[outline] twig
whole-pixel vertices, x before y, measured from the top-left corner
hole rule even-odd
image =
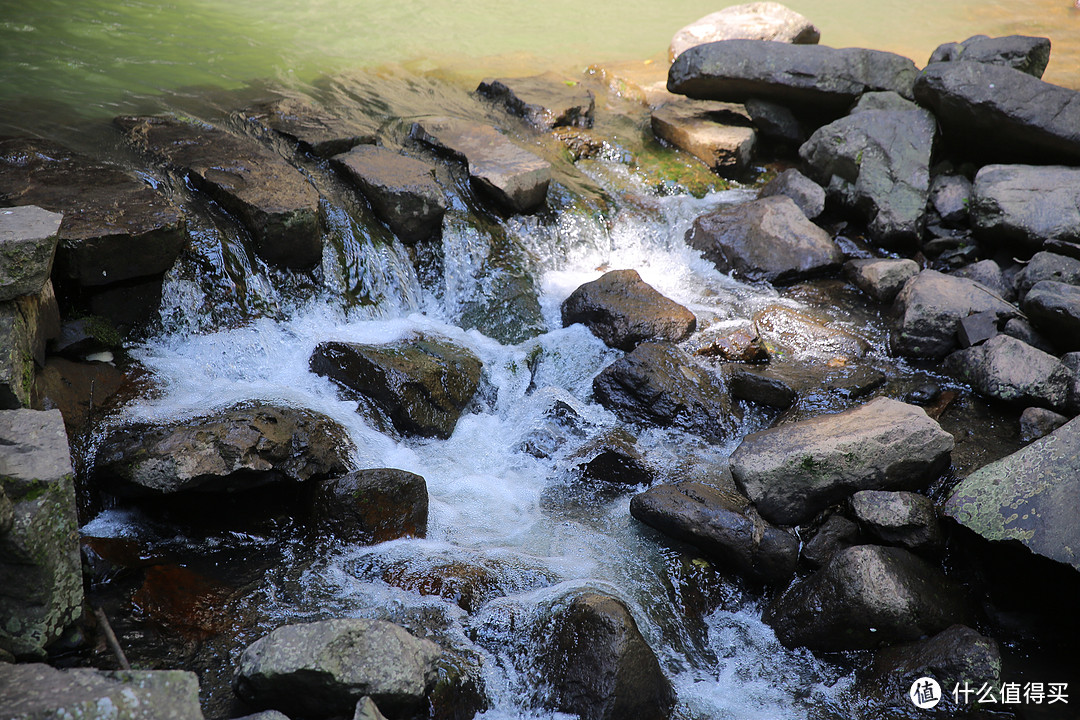
[[[117,658],[121,668],[126,671],[130,671],[131,667],[107,618],[103,610],[99,607],[95,607],[93,610],[95,616],[108,644]]]
[[[1017,304],[1010,302],[991,290],[977,283],[976,287],[992,297],[1008,305],[1014,309],[1021,319],[1029,320],[1028,316],[1023,312]]]

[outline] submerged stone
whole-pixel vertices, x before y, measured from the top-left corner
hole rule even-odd
[[[304,150],[326,158],[345,152],[358,145],[375,143],[377,127],[372,121],[359,122],[341,117],[307,102],[291,98],[284,98],[261,106],[248,115],[248,119],[261,125],[296,143]]]
[[[593,126],[594,97],[592,91],[573,81],[566,81],[551,72],[536,76],[515,78],[485,79],[477,88],[478,93],[501,103],[512,113],[521,117],[539,129],[549,130],[555,127],[568,126],[588,128]]]
[[[378,543],[403,537],[425,537],[428,523],[428,492],[424,477],[403,470],[387,468],[361,470],[320,482],[315,491],[312,501],[312,512],[316,523],[331,532],[334,537],[347,542],[366,543]]]

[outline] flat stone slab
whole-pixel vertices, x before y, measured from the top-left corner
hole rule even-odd
[[[206,124],[165,117],[119,117],[114,120],[136,147],[157,160],[186,174],[192,182],[237,216],[253,235],[256,252],[270,264],[294,268],[306,268],[319,263],[322,255],[322,236],[318,192],[304,176],[275,153],[252,140],[236,136]]]
[[[529,77],[486,79],[477,86],[477,93],[503,104],[512,114],[520,116],[539,129],[548,130],[559,126],[592,127],[595,101],[592,91],[575,81],[567,81],[551,72]]]
[[[687,49],[702,44],[724,40],[745,39],[801,44],[816,44],[820,38],[820,31],[807,18],[779,3],[773,2],[756,2],[728,7],[705,16],[682,28],[674,35],[669,47],[669,60],[673,61]]]
[[[257,123],[298,144],[301,149],[325,158],[343,153],[360,144],[375,144],[378,128],[374,122],[357,122],[341,117],[305,101],[291,98],[285,98],[261,106],[247,116],[249,120]]]
[[[548,162],[513,143],[493,127],[470,121],[446,117],[431,117],[414,123],[411,132],[413,138],[465,160],[472,180],[501,205],[512,211],[526,213],[538,209],[545,201],[552,168]]]
[[[1080,241],[1080,168],[1061,166],[1009,165],[986,165],[977,173],[973,187],[970,214],[971,222],[977,236],[1006,246],[1032,250],[1040,249],[1047,241]]]
[[[738,105],[706,101],[691,101],[683,100],[664,105],[654,110],[651,115],[651,126],[655,136],[696,157],[720,175],[729,176],[737,175],[746,169],[751,161],[756,144],[756,132],[750,125],[744,109]]]
[[[58,241],[58,231],[64,216],[35,206],[23,206],[10,208],[0,208],[0,302],[10,300],[19,296],[39,293],[49,278]]]
[[[63,214],[56,257],[57,276],[84,286],[104,285],[139,277],[160,275],[169,270],[189,240],[182,211],[160,192],[136,176],[120,168],[73,152],[51,141],[35,139],[0,140],[0,202],[12,205],[32,205]]]

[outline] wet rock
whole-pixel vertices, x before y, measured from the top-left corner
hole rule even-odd
[[[686,235],[686,244],[699,251],[722,272],[730,272],[748,280],[788,283],[827,272],[840,264],[843,259],[842,253],[826,232],[808,220],[793,200],[785,196],[775,196],[722,208],[716,212],[698,217]]]
[[[694,363],[691,357],[674,345],[650,342],[641,344],[630,353],[604,369],[593,381],[593,392],[598,402],[625,420],[660,426],[674,426],[710,438],[721,439],[727,437],[733,429],[735,415],[726,392],[717,378]]]
[[[248,120],[259,124],[295,143],[303,150],[325,158],[347,152],[355,146],[363,144],[375,144],[378,127],[371,121],[360,122],[343,118],[305,101],[291,98],[284,98],[264,105],[247,115]]]
[[[1020,417],[1020,437],[1023,442],[1030,442],[1048,435],[1066,423],[1070,418],[1053,411],[1037,407],[1030,407],[1023,410]]]
[[[787,380],[780,377],[772,377],[766,374],[745,370],[731,371],[728,377],[729,388],[732,397],[785,410],[793,406],[798,397],[798,393]]]
[[[520,116],[539,129],[546,130],[561,126],[570,126],[586,128],[592,127],[595,101],[592,91],[575,82],[569,83],[553,73],[546,73],[538,76],[512,78],[486,79],[478,85],[477,92],[502,104],[513,114]]]
[[[696,319],[692,312],[664,296],[642,280],[634,269],[608,271],[598,279],[578,287],[561,305],[561,314],[564,327],[580,321],[610,347],[630,351],[642,342],[661,340],[680,342],[696,330]]]
[[[758,194],[759,198],[781,195],[791,198],[807,218],[812,220],[820,215],[824,210],[826,197],[824,189],[819,185],[795,169],[788,169],[778,175],[761,188]]]
[[[734,479],[765,519],[777,524],[788,525],[805,522],[818,512],[859,490],[912,488],[932,479],[948,466],[954,439],[920,408],[887,398],[879,397],[859,407],[837,414],[821,416],[746,435],[729,460]]]
[[[1005,458],[989,464],[970,474],[957,485],[942,508],[942,513],[990,541],[1017,541],[1035,553],[1080,570],[1080,518],[1075,498],[1080,491],[1080,417]]]
[[[936,135],[936,121],[929,112],[910,104],[910,109],[896,110],[861,109],[820,128],[800,147],[799,154],[808,165],[811,177],[826,185],[830,196],[852,211],[865,217],[871,237],[886,246],[913,245],[920,239],[925,217],[930,185],[929,166]]]
[[[594,159],[604,151],[606,141],[600,134],[593,131],[570,127],[559,127],[551,131],[552,137],[557,140],[564,146],[572,161],[576,162],[583,159]]]
[[[343,428],[325,416],[306,410],[257,402],[238,406],[209,415],[167,424],[133,423],[121,426],[109,432],[98,447],[93,472],[94,479],[125,495],[167,494],[188,490],[225,492],[281,481],[301,482],[348,472],[351,444]]]
[[[749,167],[756,144],[756,135],[754,129],[750,127],[742,108],[726,103],[686,100],[680,100],[663,105],[652,111],[651,126],[655,136],[698,158],[718,174],[729,177],[737,176]]]
[[[805,580],[797,582],[766,608],[762,619],[775,630],[779,640],[788,647],[805,646],[815,651],[831,652],[868,649],[891,643],[915,640],[927,634],[935,633],[965,619],[965,612],[960,599],[960,589],[937,569],[902,548],[862,545],[838,551],[826,566]]]
[[[779,3],[771,2],[756,2],[728,7],[705,16],[682,28],[674,35],[669,47],[669,61],[673,61],[688,48],[721,40],[746,39],[801,44],[817,44],[821,33],[807,18]]]
[[[485,335],[507,345],[515,345],[538,336],[548,330],[542,314],[534,276],[523,260],[508,258],[502,249],[495,248],[480,270],[475,295],[461,302],[458,323],[464,329],[476,329]]]
[[[432,117],[414,123],[410,134],[413,138],[466,161],[471,180],[507,210],[522,213],[533,212],[544,204],[551,175],[550,163],[516,145],[491,126],[459,119],[444,117]]]
[[[176,670],[102,672],[83,668],[60,670],[44,664],[11,665],[0,663],[0,706],[5,707],[5,717],[14,720],[36,720],[46,718],[77,718],[81,720],[204,720],[199,704],[199,682],[195,673]]]
[[[860,535],[858,525],[842,515],[836,514],[829,516],[813,535],[811,539],[802,546],[802,558],[812,567],[818,568],[826,565],[837,552],[857,544]]]
[[[44,364],[47,340],[59,334],[59,312],[51,281],[46,281],[42,290],[34,295],[26,295],[4,302],[0,302],[0,408],[9,409],[30,406],[37,364]]]
[[[972,225],[978,237],[1020,250],[1037,250],[1048,240],[1074,240],[1080,236],[1080,168],[1059,166],[1005,165],[986,165],[976,174],[970,212]],[[1080,152],[1080,136],[1078,136],[1078,152]]]
[[[1007,321],[1002,331],[1005,334],[1018,339],[1031,346],[1053,355],[1056,351],[1048,339],[1040,333],[1027,321],[1020,318],[1013,318]]]
[[[377,543],[403,537],[425,537],[428,518],[428,495],[426,482],[423,477],[403,470],[383,468],[362,470],[320,482],[316,488],[312,502],[312,513],[318,526],[330,531],[338,539],[353,543]]]
[[[980,345],[957,351],[945,359],[944,370],[970,384],[982,394],[1006,402],[1022,405],[1037,405],[1063,411],[1073,400],[1070,395],[1077,375],[1055,357],[1002,333]]]
[[[866,490],[855,493],[851,498],[851,507],[857,519],[870,535],[887,544],[901,546],[915,551],[935,549],[943,543],[943,536],[933,502],[927,497],[912,492]]]
[[[63,218],[62,214],[54,213],[35,206],[0,208],[0,302],[11,300],[19,296],[40,293],[45,283],[49,278],[58,241],[57,233]]]
[[[728,334],[718,337],[708,344],[698,349],[695,354],[700,356],[715,357],[731,362],[750,363],[761,363],[768,362],[769,355],[757,334],[750,328],[745,329],[741,328]]]
[[[468,350],[437,339],[417,336],[394,344],[378,346],[339,342],[319,343],[310,360],[311,369],[316,373],[330,378],[356,397],[370,403],[388,418],[396,429],[402,434],[449,438],[462,411],[475,394],[479,383],[482,365],[479,359]]]
[[[366,197],[377,215],[405,243],[412,244],[429,238],[441,230],[443,216],[446,209],[446,200],[433,175],[433,167],[419,160],[407,157],[386,148],[364,145],[333,157],[332,161]]]
[[[63,416],[65,425],[70,433],[80,433],[86,426],[92,414],[100,411],[127,381],[125,374],[109,363],[97,362],[80,363],[59,357],[50,357],[45,365],[35,376],[32,403],[38,409],[59,409]]]
[[[304,176],[275,153],[252,140],[233,135],[206,124],[164,117],[119,117],[114,121],[137,148],[163,163],[183,173],[197,186],[239,219],[253,235],[256,252],[270,264],[293,268],[307,268],[320,262],[322,254],[322,234],[318,193]]]
[[[611,93],[621,98],[652,108],[671,102],[679,97],[667,91],[666,84],[668,65],[651,59],[643,60],[608,62],[593,64],[585,71],[589,75],[595,77],[605,84]]]
[[[950,228],[962,227],[967,223],[970,204],[973,190],[972,183],[965,177],[957,175],[937,175],[931,182],[929,193],[929,200],[932,207],[938,214],[943,225]]]
[[[679,483],[659,485],[631,499],[630,510],[634,517],[666,534],[696,546],[721,565],[729,566],[755,580],[770,584],[786,585],[793,575],[799,554],[799,544],[794,536],[762,520],[744,498],[726,493],[710,485],[694,481],[684,481]]]
[[[854,48],[838,49],[817,45],[800,45],[754,40],[725,40],[688,49],[676,59],[669,70],[668,87],[670,91],[697,99],[740,102],[755,98],[834,117],[844,114],[860,95],[870,91],[890,90],[910,98],[918,71],[911,60],[890,53]]]
[[[1023,72],[1011,68],[972,62],[951,62],[930,65],[919,74],[914,84],[914,95],[919,104],[931,110],[943,128],[946,137],[986,158],[1017,159],[1022,162],[1037,158],[1060,164],[1065,158],[1080,159],[1080,105],[1077,92],[1046,83]]]
[[[896,298],[893,309],[897,319],[891,335],[892,352],[909,357],[943,357],[957,347],[957,325],[962,318],[977,313],[989,311],[996,313],[998,323],[1017,314],[1013,306],[998,298],[992,290],[970,279],[954,277],[931,270],[924,270],[907,282]]]
[[[803,122],[789,109],[783,105],[756,98],[750,98],[745,101],[744,106],[754,125],[762,136],[786,143],[800,145],[809,137],[810,131]]]
[[[803,312],[781,305],[769,305],[755,313],[752,319],[755,330],[772,357],[779,359],[787,357],[815,357],[846,362],[863,357],[869,350],[869,343],[862,337],[838,328],[829,326],[829,319],[808,310]]]
[[[107,320],[100,317],[89,316],[71,320],[63,320],[59,333],[49,346],[50,352],[80,361],[90,355],[119,348],[122,342],[122,337],[115,327]]]
[[[1080,259],[1070,257],[1050,252],[1043,251],[1035,253],[1015,278],[1016,290],[1022,299],[1034,285],[1044,280],[1059,282],[1080,287]]]
[[[0,485],[13,507],[13,522],[9,532],[0,535],[0,573],[5,589],[0,595],[0,648],[19,658],[44,659],[44,648],[59,638],[64,629],[80,617],[82,611],[83,589],[78,537],[74,486],[68,442],[59,411],[11,410],[0,412]]]
[[[1029,290],[1022,303],[1023,311],[1038,330],[1055,339],[1055,343],[1063,349],[1071,351],[1080,349],[1080,286],[1045,280],[1037,283]]]
[[[998,263],[993,260],[986,259],[962,267],[952,272],[952,275],[973,280],[988,288],[1001,298],[1008,301],[1015,299],[1015,294],[1011,286],[1007,281]]]
[[[920,266],[912,259],[880,259],[872,258],[849,260],[844,267],[846,276],[861,290],[879,303],[891,303],[907,281],[920,272]]]
[[[188,568],[173,564],[159,564],[146,569],[143,583],[132,596],[132,603],[138,610],[141,619],[192,642],[203,641],[220,634],[237,630],[234,618],[228,613],[221,612],[230,599],[230,588]]]
[[[568,460],[585,480],[633,485],[652,483],[656,473],[642,453],[637,450],[634,438],[624,430],[620,428],[604,433],[587,443],[573,454]]]
[[[593,592],[582,592],[555,616],[551,635],[541,653],[541,664],[547,668],[545,678],[550,685],[549,707],[578,715],[584,720],[613,720],[632,717],[641,720],[666,720],[674,704],[674,693],[654,653],[640,633],[632,615],[624,604],[615,598]]]
[[[436,596],[449,600],[471,614],[488,600],[505,595],[509,590],[503,586],[496,571],[476,562],[448,561],[436,560],[416,566],[405,564],[389,567],[382,575],[382,580],[392,586],[417,593],[424,596]]]
[[[930,57],[927,64],[942,62],[974,62],[1009,67],[1040,79],[1049,61],[1051,46],[1049,38],[1015,35],[993,38],[983,35],[976,35],[960,43],[946,43],[937,47]]]
[[[404,715],[424,708],[426,692],[436,681],[435,663],[441,652],[435,643],[414,636],[401,627],[385,621],[361,619],[338,619],[280,627],[249,646],[241,656],[233,682],[234,689],[239,697],[252,706],[277,709],[290,715],[315,716],[343,715],[354,712],[357,702],[366,695],[392,715]]]

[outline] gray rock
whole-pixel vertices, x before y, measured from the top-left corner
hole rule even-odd
[[[270,264],[293,268],[310,267],[320,262],[322,255],[322,232],[318,193],[305,176],[271,150],[250,139],[237,136],[203,123],[163,117],[118,117],[114,121],[140,151],[186,175],[192,183],[212,197],[242,222],[253,235],[256,252]]]
[[[983,344],[954,352],[945,359],[944,366],[945,371],[967,382],[984,395],[1019,405],[1037,405],[1063,411],[1070,405],[1072,388],[1076,382],[1076,374],[1059,361],[1059,359],[1010,336],[1002,334],[994,337]]]
[[[834,269],[843,261],[843,255],[828,233],[809,221],[792,199],[785,196],[773,196],[745,203],[723,207],[715,212],[698,217],[686,235],[688,246],[700,251],[721,270],[752,281],[780,283],[793,282]]]
[[[797,170],[792,168],[779,174],[760,189],[758,198],[770,197],[776,195],[786,196],[793,200],[806,217],[812,220],[824,212],[826,196],[824,188],[808,178]]]
[[[970,279],[954,277],[931,270],[924,270],[906,282],[894,303],[893,311],[897,319],[891,335],[892,351],[898,354],[911,357],[943,357],[958,347],[956,333],[959,320],[972,314],[987,311],[995,312],[999,323],[1017,314],[1014,307],[996,296],[994,291]]]
[[[1007,321],[1002,331],[1005,334],[1018,339],[1042,351],[1051,354],[1055,354],[1056,350],[1047,338],[1040,333],[1028,322],[1020,318],[1013,318]]]
[[[11,409],[30,406],[36,370],[35,364],[45,364],[46,341],[59,334],[59,312],[51,281],[46,281],[42,290],[34,295],[26,295],[4,302],[0,302],[0,408]]]
[[[577,450],[568,459],[569,463],[575,467],[577,473],[585,480],[628,485],[635,485],[651,483],[657,473],[643,454],[637,450],[634,439],[628,432],[618,427],[593,439]]]
[[[292,98],[284,98],[264,105],[247,115],[248,120],[263,126],[297,144],[303,150],[325,158],[343,153],[360,144],[375,144],[378,127],[369,120],[358,121],[340,117],[310,103]]]
[[[1043,251],[1035,253],[1015,278],[1016,292],[1022,299],[1034,285],[1045,280],[1064,283],[1069,285],[1080,286],[1080,259],[1070,257],[1050,252]]]
[[[912,85],[919,72],[911,60],[890,53],[854,48],[838,49],[817,45],[798,45],[756,40],[725,40],[688,49],[676,59],[669,70],[668,90],[697,99],[741,102],[756,98],[835,117],[845,113],[860,95],[875,90],[892,90],[905,97],[912,98]]]
[[[1015,300],[1015,293],[1010,283],[1007,282],[1000,266],[994,260],[986,259],[962,267],[950,273],[951,275],[976,281],[994,292],[1003,300],[1010,301]]]
[[[353,716],[353,720],[387,720],[375,703],[371,698],[366,696],[358,701]]]
[[[564,327],[580,322],[611,347],[629,351],[643,342],[663,340],[677,342],[686,339],[696,328],[696,318],[689,310],[664,296],[642,280],[634,269],[609,271],[596,280],[586,283],[576,289],[561,305],[561,314]]]
[[[799,154],[807,162],[810,176],[827,186],[830,197],[866,219],[870,235],[878,242],[887,246],[914,245],[920,238],[924,224],[930,184],[929,166],[936,135],[936,123],[930,112],[914,107],[909,110],[886,110],[866,109],[849,115],[820,128],[800,147]]]
[[[1034,407],[1027,407],[1020,415],[1020,437],[1023,442],[1030,442],[1046,436],[1068,422],[1068,417],[1044,408]]]
[[[0,536],[4,535],[11,531],[14,527],[15,515],[14,506],[11,500],[7,495],[1,483],[0,485]]]
[[[353,713],[359,700],[367,696],[392,715],[405,714],[424,708],[425,694],[435,682],[437,674],[435,663],[442,652],[434,642],[414,636],[400,626],[381,620],[355,619],[337,619],[280,627],[249,646],[241,656],[232,685],[240,698],[256,707],[273,708],[291,715],[342,715]]]
[[[958,484],[942,508],[943,513],[989,541],[1018,541],[1034,553],[1080,569],[1080,516],[1075,499],[1080,491],[1080,418],[1076,418],[1045,437],[1000,460],[989,464],[969,475]]]
[[[798,391],[784,378],[748,369],[741,369],[728,372],[728,386],[732,397],[785,410],[791,407],[798,398]]]
[[[860,112],[879,111],[909,111],[918,110],[919,106],[910,100],[893,91],[879,91],[875,92],[868,92],[860,96],[850,110],[849,116]]]
[[[275,710],[269,710],[265,711],[243,716],[233,720],[291,720],[285,715]]]
[[[0,303],[24,295],[40,293],[51,274],[53,261],[58,241],[58,232],[63,216],[35,206],[0,208]]]
[[[930,57],[927,64],[942,62],[975,62],[1009,67],[1040,79],[1049,61],[1052,44],[1048,38],[1016,35],[993,38],[983,35],[976,35],[960,43],[945,43],[936,48]]]
[[[446,200],[433,175],[433,167],[424,162],[381,147],[362,145],[331,158],[335,164],[367,198],[376,214],[403,242],[411,244],[430,238],[441,230],[443,216],[446,209]]]
[[[858,520],[870,535],[887,544],[900,546],[916,551],[936,549],[941,545],[944,538],[933,502],[930,498],[912,492],[866,490],[855,493],[851,498],[852,510]]]
[[[631,515],[666,534],[696,546],[721,565],[732,567],[751,578],[765,583],[785,586],[792,579],[799,554],[799,544],[794,536],[762,520],[745,498],[732,495],[709,485],[693,480],[678,483],[659,485],[632,498],[630,506]]]
[[[773,2],[756,2],[732,6],[705,16],[682,28],[674,35],[669,47],[669,61],[673,61],[688,48],[712,42],[735,39],[746,39],[801,44],[816,44],[820,38],[820,32],[807,18],[779,3]]]
[[[0,595],[0,648],[20,658],[44,659],[44,648],[59,638],[64,629],[79,618],[82,612],[83,590],[74,486],[69,447],[60,411],[11,410],[0,412],[0,484],[13,507],[13,523],[10,531],[0,536],[0,585],[6,589]]]
[[[449,438],[462,411],[474,395],[479,385],[482,363],[472,352],[444,341],[418,336],[393,344],[376,346],[339,342],[325,342],[317,346],[310,360],[311,370],[333,380],[355,397],[370,403],[388,418],[395,428],[403,434]]]
[[[595,100],[592,92],[577,82],[568,83],[562,78],[550,72],[537,76],[513,78],[487,79],[480,83],[477,89],[478,93],[501,103],[512,113],[525,119],[534,126],[543,130],[549,130],[554,127],[565,126],[592,128]]]
[[[203,720],[199,699],[199,682],[195,673],[175,670],[102,672],[83,668],[60,670],[44,664],[9,665],[0,663],[0,704],[4,709],[4,720],[50,720],[54,718],[76,718],[80,720]]]
[[[962,318],[958,324],[957,335],[961,348],[969,348],[989,340],[998,334],[997,319],[996,314],[992,311],[985,311]]]
[[[320,482],[316,488],[312,500],[312,513],[317,524],[331,532],[334,537],[352,543],[377,543],[404,537],[425,537],[428,519],[428,493],[425,479],[421,476],[399,469],[381,468],[362,470]]]
[[[511,211],[525,213],[534,211],[544,204],[551,175],[550,163],[516,145],[491,126],[459,119],[444,117],[430,117],[414,123],[411,132],[413,138],[465,160],[472,180],[500,204]]]
[[[1075,240],[1080,238],[1080,168],[1057,166],[1011,165],[987,165],[977,173],[973,188],[973,199],[970,212],[972,225],[978,237],[1006,246],[1026,250],[1038,250],[1048,240]]]
[[[830,516],[802,547],[802,557],[811,566],[817,568],[826,565],[837,552],[858,543],[860,534],[858,525],[842,515],[835,514]]]
[[[764,519],[780,525],[798,524],[810,519],[818,512],[860,490],[912,488],[932,479],[948,466],[954,439],[920,408],[887,398],[879,397],[859,407],[837,414],[821,416],[748,434],[730,458],[732,474],[739,487],[752,500]]]
[[[804,646],[816,651],[832,652],[868,649],[891,643],[915,640],[924,635],[938,632],[966,618],[959,588],[936,568],[902,548],[862,545],[838,551],[826,566],[805,580],[796,583],[766,608],[762,619],[775,630],[779,640],[786,646]]]
[[[921,271],[918,263],[909,259],[883,259],[871,258],[850,260],[844,266],[846,276],[861,290],[879,303],[891,303],[907,281]]]
[[[664,104],[651,112],[651,127],[655,136],[698,158],[718,174],[729,177],[737,176],[749,168],[756,145],[756,132],[749,125],[742,108],[730,104],[706,101],[683,100]]]
[[[1044,280],[1037,283],[1029,290],[1022,303],[1023,310],[1035,327],[1045,334],[1055,339],[1055,344],[1068,351],[1080,350],[1080,286]]]
[[[965,177],[958,175],[937,175],[931,182],[929,193],[930,204],[940,217],[943,225],[949,228],[963,227],[968,221],[969,209],[973,192],[972,182]]]
[[[259,402],[229,408],[211,415],[165,424],[135,423],[123,425],[109,432],[98,446],[93,473],[97,481],[124,495],[153,495],[192,490],[221,492],[254,487],[273,482],[301,482],[345,473],[349,469],[352,446],[344,429],[326,416],[311,411]]]
[[[750,98],[745,101],[744,106],[754,125],[761,135],[783,142],[801,145],[809,137],[810,132],[802,121],[788,108],[780,104],[757,98]]]

